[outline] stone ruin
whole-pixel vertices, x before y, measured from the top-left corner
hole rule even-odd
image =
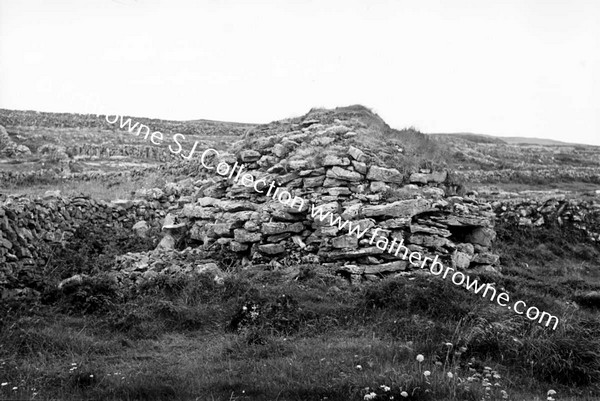
[[[221,153],[214,164],[223,161],[231,165],[237,162],[245,165],[244,171],[267,182],[274,181],[293,195],[306,200],[307,206],[302,210],[288,206],[251,188],[203,168],[198,161],[192,162],[201,178],[194,182],[194,200],[176,212],[178,220],[186,225],[189,242],[203,248],[220,247],[235,252],[247,263],[319,263],[349,274],[353,281],[372,279],[410,269],[408,262],[369,243],[373,231],[379,227],[378,235],[404,242],[410,250],[432,257],[437,255],[449,266],[460,269],[475,268],[496,271],[499,257],[492,252],[492,243],[495,238],[493,212],[490,204],[473,199],[452,195],[456,188],[447,171],[423,171],[406,174],[390,165],[379,165],[373,156],[358,148],[356,128],[352,121],[335,120],[327,124],[311,118],[283,127],[276,127],[273,133],[251,136],[234,145],[230,153]],[[361,239],[343,229],[311,216],[311,205],[321,206],[343,219],[368,230]]]
[[[268,125],[233,144],[228,152],[221,152],[214,162],[243,163],[244,171],[281,187],[306,201],[305,208],[298,210],[203,167],[198,158],[165,165],[172,172],[178,172],[189,177],[160,189],[138,191],[137,200],[108,203],[85,199],[11,200],[0,205],[0,265],[5,266],[0,274],[11,274],[23,264],[43,263],[43,244],[56,239],[57,233],[71,233],[80,224],[120,224],[132,229],[132,233],[143,233],[149,225],[161,225],[164,237],[155,251],[124,255],[116,259],[114,276],[123,283],[138,283],[163,274],[215,271],[215,262],[207,257],[210,251],[220,250],[236,255],[243,266],[264,266],[271,269],[300,264],[318,264],[357,283],[418,268],[400,257],[382,250],[369,241],[373,231],[378,229],[377,236],[402,242],[412,251],[417,251],[456,269],[473,269],[497,272],[500,260],[491,248],[495,238],[493,206],[472,197],[457,196],[457,185],[447,170],[406,171],[382,160],[377,151],[361,145],[361,140],[374,129],[351,118],[339,119],[326,115],[320,119],[312,117]],[[367,231],[362,238],[311,216],[312,205],[319,206]]]

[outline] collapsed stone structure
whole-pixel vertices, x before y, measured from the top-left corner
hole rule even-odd
[[[494,237],[492,205],[475,199],[456,196],[456,186],[447,171],[412,170],[387,164],[376,149],[360,146],[366,137],[390,128],[380,120],[374,120],[375,129],[354,118],[339,119],[319,114],[315,116],[264,126],[233,145],[229,153],[222,152],[214,162],[243,163],[245,172],[268,183],[272,181],[306,202],[302,209],[293,208],[204,167],[198,159],[165,165],[170,171],[183,173],[191,177],[165,188],[137,193],[140,200],[108,204],[87,199],[11,200],[0,207],[0,222],[3,234],[0,238],[0,263],[35,263],[43,254],[38,242],[50,241],[81,224],[139,224],[163,222],[165,236],[156,253],[138,255],[137,259],[149,260],[141,264],[131,255],[117,263],[124,270],[146,271],[172,269],[168,263],[153,263],[167,252],[176,252],[174,236],[184,239],[191,248],[228,250],[236,254],[246,264],[263,264],[318,263],[328,266],[357,282],[403,271],[411,267],[401,253],[392,253],[376,246],[379,239],[401,242],[411,250],[430,257],[438,256],[443,263],[458,269],[479,268],[495,270],[499,259],[491,250]],[[365,234],[360,238],[326,218],[322,221],[311,213],[313,205],[359,228]],[[403,149],[385,149],[389,153],[402,155]]]
[[[411,251],[419,251],[425,256],[437,256],[449,266],[461,269],[479,267],[493,270],[498,262],[498,256],[492,253],[491,248],[495,235],[493,228],[493,212],[490,204],[473,199],[446,195],[456,190],[446,171],[428,171],[406,174],[393,167],[376,164],[375,157],[360,150],[353,122],[339,120],[326,124],[316,120],[304,120],[262,135],[258,134],[234,145],[231,153],[221,155],[212,163],[245,164],[244,172],[268,183],[274,181],[293,195],[307,201],[303,209],[299,210],[207,169],[197,161],[190,166],[201,178],[195,182],[195,201],[186,205],[178,213],[179,220],[187,223],[189,238],[203,248],[222,247],[237,253],[248,262],[265,263],[271,260],[329,264],[340,271],[349,274],[355,282],[405,270],[409,267],[400,254],[392,254],[377,247],[375,241],[382,237],[403,242]],[[333,214],[333,219],[338,217],[360,227],[366,234],[360,238],[326,219],[322,221],[311,213],[313,205]],[[370,239],[377,228],[377,238]]]
[[[465,196],[456,180],[456,174],[432,163],[425,169],[420,169],[410,159],[410,151],[433,157],[427,137],[405,137],[392,130],[375,114],[350,108],[350,112],[316,110],[301,118],[285,120],[254,128],[228,150],[204,161],[210,167],[222,163],[243,166],[244,173],[285,190],[303,201],[303,208],[293,207],[206,167],[200,159],[203,149],[199,148],[193,160],[163,163],[145,171],[165,171],[183,178],[162,188],[140,189],[132,200],[105,202],[84,198],[65,198],[53,193],[44,199],[0,198],[0,288],[8,275],[15,276],[21,266],[36,266],[46,262],[48,245],[64,243],[81,225],[119,226],[132,230],[132,235],[145,236],[152,227],[162,229],[163,237],[155,251],[122,255],[116,258],[112,276],[124,286],[155,279],[158,275],[212,273],[219,281],[224,275],[210,251],[226,252],[241,261],[243,266],[259,268],[291,268],[300,264],[317,264],[356,283],[419,268],[419,263],[412,265],[399,253],[380,248],[379,241],[401,243],[411,250],[458,270],[473,269],[495,272],[500,270],[499,259],[493,252],[495,219],[536,226],[553,221],[568,223],[586,231],[591,239],[599,240],[598,227],[600,211],[597,202],[554,198],[534,201],[527,199],[501,199],[490,202],[482,201],[475,192]],[[120,179],[144,174],[144,169],[109,172],[63,173],[63,179]],[[165,148],[140,148],[134,156],[161,157]],[[90,156],[99,151],[93,146],[83,146],[74,152]],[[328,214],[322,219],[313,213],[313,206]],[[24,177],[2,176],[10,180]],[[349,234],[350,227],[359,228]],[[357,238],[356,231],[365,233]]]
[[[44,260],[44,244],[68,240],[69,234],[82,224],[121,225],[141,234],[151,225],[163,227],[164,238],[156,252],[122,255],[114,267],[130,279],[150,279],[162,273],[214,270],[214,262],[206,258],[206,250],[224,250],[234,253],[245,264],[280,266],[303,263],[318,263],[346,276],[354,282],[373,279],[418,267],[402,259],[403,254],[390,252],[376,245],[381,238],[402,243],[410,249],[457,269],[483,269],[496,272],[499,268],[498,256],[493,253],[495,215],[505,219],[517,213],[521,224],[540,224],[540,219],[558,215],[576,221],[582,213],[586,215],[596,206],[557,200],[550,203],[509,204],[503,201],[488,203],[471,196],[459,196],[451,173],[443,169],[414,170],[401,164],[405,150],[395,145],[378,151],[378,146],[365,146],[384,126],[375,121],[376,129],[350,117],[325,113],[259,127],[209,163],[213,166],[220,162],[243,165],[244,172],[285,189],[306,202],[303,208],[292,207],[205,167],[199,160],[201,149],[196,159],[166,164],[162,168],[189,177],[161,188],[137,192],[137,200],[108,203],[82,198],[69,199],[60,197],[32,200],[10,198],[0,206],[0,263],[4,269],[16,269],[23,264],[32,265]],[[332,214],[322,220],[311,213],[314,206]],[[349,232],[345,220],[364,233],[360,238]],[[400,163],[389,162],[381,153],[399,154]],[[183,252],[175,249],[182,238],[189,248]]]

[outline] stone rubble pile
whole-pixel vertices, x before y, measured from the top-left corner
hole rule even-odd
[[[252,188],[197,165],[199,179],[194,184],[198,189],[194,201],[184,206],[177,216],[187,224],[189,238],[205,249],[220,247],[238,253],[240,257],[253,263],[264,263],[270,260],[284,260],[308,263],[330,263],[351,274],[354,280],[369,279],[381,274],[394,273],[408,268],[408,263],[402,260],[402,253],[395,255],[378,248],[375,242],[382,239],[401,241],[412,251],[419,251],[425,256],[437,255],[449,266],[460,268],[478,267],[494,270],[499,258],[490,250],[495,236],[491,204],[472,199],[446,195],[451,184],[445,171],[404,174],[395,168],[375,164],[372,158],[350,141],[357,134],[342,122],[324,125],[314,121],[305,121],[287,132],[255,138],[238,145],[234,152],[220,155],[213,163],[244,164],[244,172],[268,183],[275,181],[277,186],[306,201],[301,209],[256,191]],[[366,232],[360,239],[335,225],[311,216],[312,204],[319,206]]]
[[[226,275],[213,260],[207,257],[204,251],[197,249],[188,248],[182,251],[156,250],[155,251],[136,253],[128,253],[117,257],[115,263],[113,270],[109,274],[118,285],[126,287],[131,287],[146,283],[161,277],[174,277],[182,275],[189,276],[203,274],[210,274],[217,284],[222,284]]]

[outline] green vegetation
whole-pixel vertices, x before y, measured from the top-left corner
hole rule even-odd
[[[321,265],[290,266],[282,270],[243,269],[231,264],[229,277],[221,285],[208,276],[168,277],[128,290],[118,287],[104,272],[110,271],[111,254],[148,248],[154,244],[122,241],[117,233],[83,232],[48,264],[43,281],[54,284],[69,273],[97,273],[78,286],[55,290],[53,286],[40,287],[42,298],[1,302],[2,319],[0,326],[0,380],[9,384],[0,388],[0,398],[37,398],[125,400],[169,399],[192,400],[363,400],[365,396],[378,400],[460,400],[502,400],[506,391],[510,400],[543,399],[551,388],[560,394],[555,399],[595,400],[600,394],[597,384],[600,377],[600,325],[594,312],[568,305],[574,291],[600,289],[595,262],[600,250],[577,236],[560,237],[564,232],[552,227],[527,229],[499,226],[500,250],[505,267],[503,276],[481,273],[478,278],[505,288],[513,299],[520,299],[558,315],[562,321],[556,331],[542,327],[447,282],[420,272],[354,287]]]

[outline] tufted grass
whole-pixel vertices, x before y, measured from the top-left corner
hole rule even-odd
[[[542,398],[549,389],[557,390],[562,399],[592,400],[600,394],[597,384],[599,375],[600,327],[594,315],[579,310],[563,317],[562,328],[554,332],[531,323],[446,282],[421,275],[400,277],[354,288],[322,267],[312,266],[316,273],[293,280],[278,272],[240,271],[221,286],[204,275],[193,280],[167,279],[128,295],[111,310],[86,313],[59,308],[62,304],[2,303],[3,320],[0,329],[0,381],[10,383],[0,389],[0,397],[38,398],[124,400],[169,399],[192,400],[352,400],[362,400],[368,387],[381,399],[407,391],[411,400],[479,400],[485,391],[479,382],[467,388],[458,384],[489,366],[501,375],[495,397],[504,388],[514,400]],[[253,318],[241,308],[257,304],[258,316]],[[420,353],[426,358],[421,364],[415,359]],[[423,371],[433,372],[426,381]],[[382,385],[390,387],[390,392],[383,392]]]
[[[511,293],[511,299],[520,299],[560,317],[560,324],[554,332],[436,277],[420,271],[354,287],[328,267],[314,265],[292,266],[282,270],[230,266],[231,275],[221,286],[208,276],[164,278],[130,291],[118,290],[102,278],[90,279],[76,292],[45,291],[41,299],[0,300],[0,385],[0,399],[123,400],[359,400],[374,392],[376,399],[441,400],[480,400],[489,391],[491,400],[500,400],[504,389],[512,400],[545,400],[549,389],[557,391],[556,400],[592,400],[600,398],[600,325],[597,311],[577,307],[572,297],[579,292],[599,289],[597,247],[552,226],[528,232],[500,226],[498,251],[503,260],[503,274],[474,273],[481,281],[494,282]],[[109,263],[97,254],[99,242],[95,235],[82,236],[76,247],[85,263]],[[501,377],[492,381],[493,391],[484,389],[481,378],[493,371]],[[69,256],[61,268],[71,271],[78,266],[67,266]],[[111,255],[120,250],[105,246]]]

